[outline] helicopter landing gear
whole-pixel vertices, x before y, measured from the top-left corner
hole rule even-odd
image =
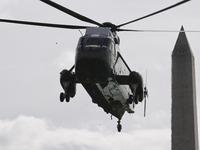
[[[61,85],[64,90],[64,94],[63,92],[61,93],[60,94],[60,102],[64,102],[64,99],[67,103],[68,102],[70,101],[70,97],[74,98],[72,97],[74,97],[76,93],[76,89],[75,76],[73,72],[71,71],[74,69],[74,65],[70,70],[63,70],[60,74],[60,81]]]
[[[65,98],[67,103],[68,102],[70,101],[70,98],[68,94],[64,93],[60,93],[60,102],[64,102]]]
[[[122,126],[120,123],[122,121],[118,120],[117,123],[118,123],[117,126],[118,132],[121,132]]]

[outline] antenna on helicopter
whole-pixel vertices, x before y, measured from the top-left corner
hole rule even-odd
[[[83,35],[83,34],[80,29],[78,30],[81,35],[82,37]]]
[[[146,72],[145,82],[144,93],[144,118],[146,115],[146,101],[148,97],[147,83],[147,69]]]

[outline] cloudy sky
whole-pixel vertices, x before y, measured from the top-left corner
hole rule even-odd
[[[80,84],[77,88],[77,94],[73,100],[72,98],[70,103],[59,103],[59,93],[63,90],[59,84],[59,74],[62,69],[69,68],[74,64],[75,50],[78,40],[81,35],[78,30],[71,30],[37,27],[0,23],[0,105],[0,149],[9,150],[62,150],[67,149],[72,150],[76,149],[85,150],[95,149],[98,150],[103,149],[107,150],[111,149],[122,150],[138,149],[143,150],[169,150],[171,147],[171,113],[171,54],[179,33],[153,33],[145,32],[141,33],[127,32],[118,33],[121,39],[120,49],[123,56],[132,70],[138,71],[145,77],[146,69],[148,73],[148,78],[147,83],[149,91],[149,98],[147,102],[147,116],[143,118],[143,102],[137,106],[133,115],[125,114],[122,120],[123,129],[121,133],[118,133],[116,127],[117,119],[112,118],[96,105],[92,103],[91,99]],[[109,21],[117,25],[143,16],[178,2],[177,0],[153,0],[149,1],[143,0],[125,0],[121,1],[117,0],[84,0],[57,0],[56,2],[64,6],[93,19],[99,22],[104,22]],[[0,18],[66,24],[88,25],[45,4],[38,0],[0,0]],[[192,1],[166,12],[126,26],[126,28],[152,30],[156,29],[165,30],[179,30],[183,24],[185,30],[200,30],[200,1],[196,0]],[[199,41],[200,37],[199,31],[194,33],[186,32],[192,50],[195,56],[196,70],[197,101],[199,110],[200,70],[200,45]],[[86,31],[81,30],[82,34]]]

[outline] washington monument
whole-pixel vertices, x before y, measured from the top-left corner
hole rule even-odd
[[[195,74],[195,70],[194,57],[189,45],[185,32],[181,32],[182,31],[184,31],[183,27],[182,27],[180,32],[173,51],[172,56],[172,121],[172,127],[171,125],[172,131],[172,150],[199,150],[198,147],[198,137],[197,116],[196,95]]]

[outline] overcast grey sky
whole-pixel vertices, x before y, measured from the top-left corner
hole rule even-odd
[[[143,150],[168,150],[172,147],[170,142],[171,134],[171,66],[171,54],[179,33],[145,33],[123,32],[119,33],[121,41],[120,49],[123,56],[132,70],[139,71],[145,77],[146,70],[148,70],[148,80],[149,98],[147,102],[147,117],[143,118],[143,103],[137,105],[134,115],[125,114],[122,120],[123,129],[121,133],[118,133],[116,127],[117,119],[111,117],[95,104],[92,103],[91,99],[80,84],[77,89],[77,94],[73,100],[72,98],[70,103],[59,103],[59,93],[63,90],[59,84],[59,73],[62,69],[69,68],[74,64],[75,50],[78,40],[81,35],[78,30],[68,30],[37,27],[0,23],[0,38],[1,42],[0,47],[0,92],[0,149],[9,150],[43,150],[86,149],[108,150],[112,149],[121,150],[128,150],[132,149]],[[80,0],[57,0],[56,2],[64,6],[93,19],[99,22],[104,22],[108,21],[119,24],[135,19],[163,8],[178,2],[177,0],[153,0],[149,1],[143,0],[125,0],[121,1],[117,0],[85,0],[84,2]],[[0,18],[33,21],[68,24],[88,25],[45,4],[38,0],[0,0]],[[192,1],[171,10],[124,27],[134,29],[149,29],[180,30],[182,24],[186,30],[200,30],[200,2],[197,0]],[[200,59],[199,41],[200,37],[200,33],[188,33],[186,34],[192,50],[195,56],[196,70],[197,101],[199,111]]]

